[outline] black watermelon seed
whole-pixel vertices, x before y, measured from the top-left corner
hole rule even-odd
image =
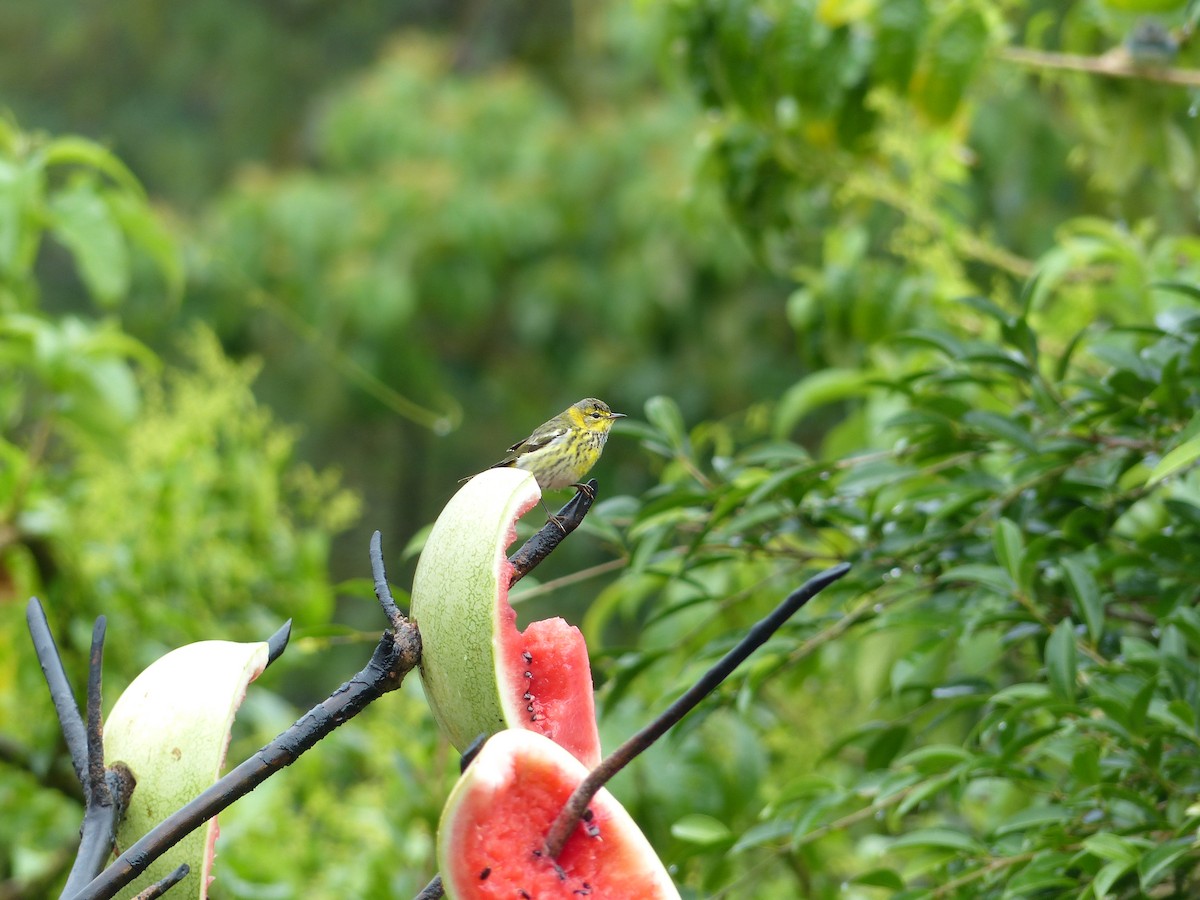
[[[491,871],[490,867],[486,867],[481,871],[479,876],[480,880],[486,880],[490,875]]]

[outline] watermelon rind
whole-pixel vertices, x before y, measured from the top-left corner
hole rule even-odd
[[[234,716],[245,696],[247,687],[266,667],[269,655],[267,642],[241,643],[213,640],[190,644],[167,653],[139,674],[116,701],[104,727],[105,764],[125,763],[137,781],[117,837],[117,851],[124,851],[154,827],[215,782],[225,759]],[[180,864],[187,863],[190,871],[172,894],[205,900],[210,882],[218,829],[215,817],[177,843],[149,867],[121,896],[132,896],[173,872]]]
[[[535,477],[521,469],[489,469],[467,481],[449,501],[432,528],[415,571],[409,615],[422,635],[421,679],[435,720],[453,745],[462,752],[480,735],[491,735],[506,728],[521,727],[539,731],[561,742],[586,765],[596,765],[600,756],[590,669],[582,634],[560,618],[534,623],[520,634],[507,594],[513,573],[505,552],[515,539],[517,519],[537,503],[541,496]]]

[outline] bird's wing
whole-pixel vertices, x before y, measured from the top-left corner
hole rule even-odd
[[[511,446],[504,458],[492,468],[512,465],[518,457],[535,451],[544,447],[567,434],[569,428],[564,424],[547,424],[538,428],[528,437]]]

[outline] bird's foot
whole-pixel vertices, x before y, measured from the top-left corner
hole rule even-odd
[[[541,504],[550,522],[554,523],[564,535],[568,532],[561,517],[551,512],[543,500]]]
[[[595,500],[595,491],[589,484],[581,483],[574,483],[569,486],[576,488],[581,493],[588,497],[589,500]]]

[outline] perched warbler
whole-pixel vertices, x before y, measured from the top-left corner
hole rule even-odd
[[[626,416],[612,411],[606,403],[594,398],[587,398],[579,401],[538,427],[526,438],[511,446],[504,458],[490,468],[513,467],[532,472],[542,491],[574,487],[587,493],[590,489],[580,481],[599,459],[615,420]],[[543,500],[542,505],[550,520],[562,528],[560,518],[550,512]]]

